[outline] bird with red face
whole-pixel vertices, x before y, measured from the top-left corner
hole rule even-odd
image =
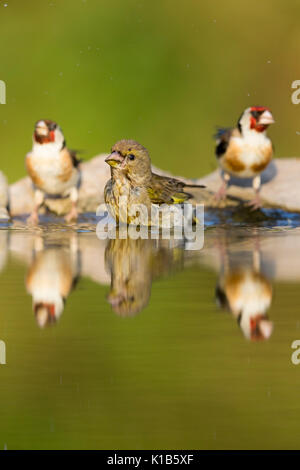
[[[46,197],[69,197],[71,201],[71,209],[66,218],[67,222],[77,219],[78,186],[80,181],[79,161],[74,151],[67,149],[64,136],[60,127],[52,120],[41,120],[36,123],[33,135],[33,146],[31,152],[26,155],[26,165],[27,171],[34,185],[35,192],[34,197],[34,208],[28,221],[34,224],[38,222],[38,212]]]
[[[226,196],[226,191],[231,176],[242,178],[253,178],[252,185],[256,196],[247,204],[254,210],[258,209],[262,206],[259,194],[261,184],[261,174],[266,168],[272,159],[273,153],[273,148],[271,140],[267,135],[267,129],[274,121],[272,114],[267,107],[257,106],[246,108],[239,120],[236,128],[219,128],[216,135],[216,147],[215,151],[222,174],[223,184],[215,196],[218,201],[222,199]]]

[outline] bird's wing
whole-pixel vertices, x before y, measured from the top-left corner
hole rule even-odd
[[[73,173],[74,169],[79,170],[79,166],[81,162],[76,156],[76,152],[73,150],[71,150],[66,147],[65,147],[61,150],[60,155],[61,162],[62,168],[62,178],[66,181],[70,178]]]
[[[33,163],[32,154],[31,152],[26,155],[25,163],[27,171],[27,172],[29,175],[34,184],[35,185],[39,187],[43,186],[43,181],[40,176],[38,170],[37,170],[35,165]]]
[[[237,129],[227,128],[217,128],[217,131],[214,137],[216,140],[216,144],[215,153],[217,157],[218,158],[219,158],[225,154],[229,145],[230,139],[233,135],[237,133],[238,131]]]
[[[109,179],[106,184],[104,190],[104,199],[106,203],[109,203],[110,201],[112,190],[112,181],[113,180]]]
[[[72,160],[72,163],[75,168],[77,168],[80,164],[83,161],[77,155],[78,151],[77,150],[73,150],[69,149],[69,153]]]
[[[152,175],[151,182],[147,187],[148,193],[152,203],[161,204],[165,203],[170,204],[175,204],[182,203],[194,196],[191,195],[191,194],[184,192],[184,188],[190,186],[177,179],[158,175],[153,173]]]

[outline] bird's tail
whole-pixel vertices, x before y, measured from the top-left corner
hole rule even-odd
[[[206,187],[205,185],[189,184],[185,184],[185,187],[190,188],[206,188]]]

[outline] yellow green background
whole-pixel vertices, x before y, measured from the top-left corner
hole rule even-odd
[[[291,103],[291,83],[300,77],[299,55],[300,35],[299,22],[300,4],[298,0],[228,1],[172,0],[0,0],[0,79],[5,81],[7,86],[7,105],[0,105],[0,142],[1,168],[12,181],[24,175],[24,156],[31,146],[31,135],[35,121],[42,118],[50,118],[57,121],[63,128],[69,147],[84,150],[83,157],[87,159],[100,152],[107,152],[115,141],[121,138],[135,138],[150,150],[153,163],[172,172],[192,177],[205,174],[216,167],[212,136],[216,125],[232,126],[247,105],[268,105],[273,112],[276,122],[270,132],[274,141],[277,157],[299,155],[300,139],[300,107]]]

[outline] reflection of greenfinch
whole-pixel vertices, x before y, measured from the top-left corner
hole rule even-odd
[[[146,208],[149,217],[149,211],[153,203],[158,205],[165,204],[171,205],[184,203],[193,196],[183,190],[187,187],[204,187],[196,185],[189,185],[177,179],[154,174],[151,170],[151,161],[147,150],[141,145],[133,140],[122,140],[113,145],[112,152],[105,161],[111,166],[111,178],[108,182],[105,188],[105,201],[116,221],[129,224],[134,222],[135,215],[128,214],[126,208],[122,208],[122,197],[126,198],[126,204],[129,211],[132,206],[143,204]]]
[[[157,240],[145,239],[139,239],[135,240],[130,238],[124,239],[110,239],[106,249],[105,256],[106,266],[111,275],[111,286],[108,301],[116,313],[121,316],[132,316],[138,313],[146,307],[150,299],[151,289],[153,279],[169,274],[171,271],[183,268],[184,249],[178,247],[169,248],[163,239],[157,247]]]
[[[105,258],[107,267],[111,274],[111,288],[108,297],[108,301],[116,313],[122,316],[127,316],[134,315],[146,307],[149,301],[151,291],[152,277],[151,267],[152,251],[152,245],[151,240],[144,240],[140,239],[136,240],[129,239],[116,239],[110,240],[105,253]]]

